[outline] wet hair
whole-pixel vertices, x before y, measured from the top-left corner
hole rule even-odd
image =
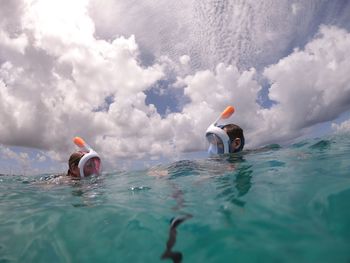
[[[76,167],[79,163],[79,162],[84,155],[86,153],[79,151],[72,153],[68,161],[68,165],[69,169],[68,170],[67,175],[70,175],[71,171],[71,168],[74,164]]]
[[[238,138],[241,140],[241,144],[240,147],[235,151],[242,151],[245,143],[245,137],[244,139],[243,129],[237,125],[233,124],[228,124],[223,126],[222,125],[222,129],[226,128],[226,133],[227,133],[230,139],[231,143],[237,138]]]

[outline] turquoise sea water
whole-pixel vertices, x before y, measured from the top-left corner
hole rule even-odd
[[[96,178],[61,183],[52,176],[37,175],[32,177],[14,176],[0,176],[0,262],[172,262],[171,256],[162,260],[161,255],[182,255],[183,262],[350,262],[350,135],[309,140],[286,147],[271,146],[263,150],[245,153],[241,155],[189,161],[185,160],[143,171],[109,173]],[[179,220],[174,220],[171,229],[170,220],[174,217]]]

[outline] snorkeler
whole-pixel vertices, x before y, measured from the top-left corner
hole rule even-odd
[[[101,160],[99,156],[83,139],[79,137],[75,137],[73,141],[80,149],[80,150],[73,153],[70,157],[68,163],[69,168],[66,176],[73,176],[71,177],[81,178],[86,177],[92,175],[99,175],[101,172]]]
[[[221,114],[216,120],[216,121],[211,124],[206,131],[206,137],[210,145],[209,144],[208,154],[219,154],[234,153],[242,151],[244,146],[245,142],[244,136],[242,128],[237,125],[233,124],[222,125],[218,125],[219,119],[226,119],[230,117],[234,113],[234,109],[232,106],[228,106]]]

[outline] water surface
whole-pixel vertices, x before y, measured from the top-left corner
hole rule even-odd
[[[175,163],[154,167],[148,170],[127,172],[112,172],[99,177],[63,183],[47,175],[39,175],[31,177],[0,175],[0,262],[171,262],[171,258],[161,259],[166,251],[167,243],[172,233],[175,243],[168,245],[168,251],[181,253],[184,262],[350,262],[350,136],[337,136],[304,141],[287,147],[271,146],[259,151],[252,151],[236,156],[226,156],[197,160],[183,160]],[[172,232],[170,222],[173,217],[184,220],[174,227]]]

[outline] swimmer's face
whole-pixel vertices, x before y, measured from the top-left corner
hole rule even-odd
[[[73,177],[79,177],[80,179],[80,169],[78,168],[78,164],[73,164],[70,169],[70,175]]]
[[[212,134],[208,136],[207,137],[207,138],[209,142],[210,143],[214,145],[216,145],[217,149],[218,154],[219,153],[223,153],[224,151],[224,145],[222,141],[217,135],[213,134]]]
[[[94,158],[89,159],[84,166],[83,171],[85,176],[89,176],[93,174],[98,175],[100,172],[100,159],[96,157],[92,157]]]

